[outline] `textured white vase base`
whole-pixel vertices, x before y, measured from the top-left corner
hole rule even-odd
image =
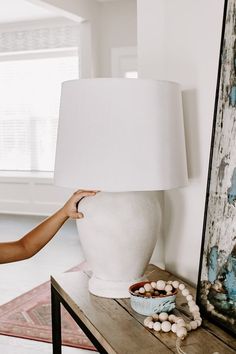
[[[129,298],[129,294],[128,290],[129,286],[141,280],[154,249],[160,227],[161,211],[157,196],[157,192],[129,192],[115,193],[101,192],[93,197],[83,199],[80,204],[80,210],[85,216],[83,219],[77,220],[77,224],[84,255],[91,268],[94,272],[89,284],[89,289],[92,294],[103,297],[112,298]]]
[[[108,281],[97,278],[95,276],[91,276],[93,277],[89,280],[89,291],[94,295],[102,297],[111,298],[130,298],[130,294],[128,290],[131,285],[135,283],[147,280],[145,276],[128,281],[124,282],[118,282]]]

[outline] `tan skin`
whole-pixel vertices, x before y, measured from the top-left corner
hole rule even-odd
[[[10,242],[0,243],[0,263],[5,263],[18,261],[32,257],[34,255],[44,247],[53,237],[66,221],[70,218],[74,219],[78,219],[83,218],[83,214],[77,210],[77,206],[81,199],[85,197],[93,196],[98,192],[94,191],[89,191],[79,190],[72,195],[70,199],[66,202],[64,206],[51,216],[46,219],[32,230],[20,239],[16,241]]]

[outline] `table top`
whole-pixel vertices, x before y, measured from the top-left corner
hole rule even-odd
[[[132,354],[136,353],[143,354],[164,354],[177,353],[176,346],[176,335],[172,333],[155,332],[144,327],[143,322],[145,317],[137,313],[131,308],[129,299],[109,299],[95,296],[89,293],[88,288],[89,272],[85,271],[70,272],[51,277],[51,284],[57,291],[80,319],[106,350],[110,354]],[[202,326],[198,329],[189,333],[187,337],[182,343],[181,347],[187,354],[213,354],[216,352],[220,354],[229,354],[236,353],[236,339],[218,327],[204,319]],[[149,265],[146,272],[147,278],[152,281],[157,279],[170,280],[179,279],[170,273],[162,270],[155,266]],[[173,312],[185,318],[191,317],[184,297],[178,293],[176,301],[177,308]],[[184,282],[187,286],[191,293],[195,296],[195,289]]]

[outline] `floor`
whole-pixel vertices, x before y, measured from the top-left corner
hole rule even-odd
[[[0,265],[0,305],[5,303],[13,299],[17,296],[48,280],[51,274],[61,273],[84,260],[75,223],[72,219],[66,223],[54,238],[47,246],[31,259],[15,263]],[[37,216],[30,217],[6,215],[0,214],[0,242],[8,241],[18,239],[38,224],[44,218]],[[0,353],[9,354],[38,354],[47,354],[52,353],[52,346],[50,344],[0,335]],[[63,354],[91,354],[91,351],[67,347],[63,347]]]

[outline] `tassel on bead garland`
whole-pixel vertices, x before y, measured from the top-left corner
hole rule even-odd
[[[182,350],[181,347],[181,339],[179,338],[177,338],[176,343],[176,349],[178,354],[188,354]]]

